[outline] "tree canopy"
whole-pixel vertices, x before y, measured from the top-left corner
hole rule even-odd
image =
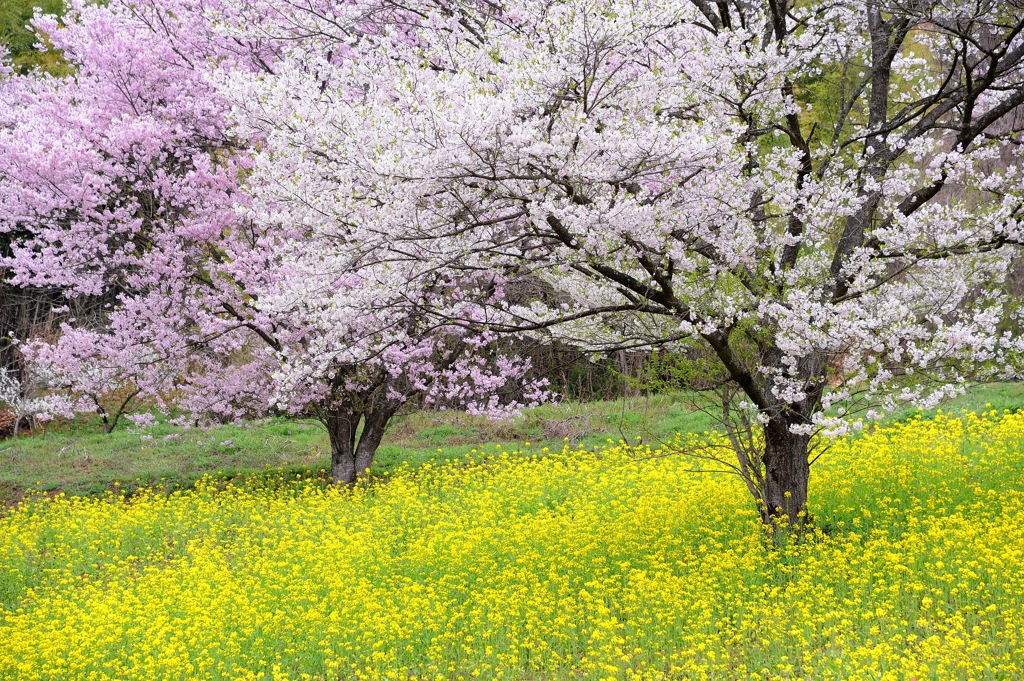
[[[1023,238],[1024,16],[1012,0],[980,2],[869,0],[723,2],[591,0],[268,2],[178,0],[173,6],[113,3],[38,24],[77,69],[76,77],[52,81],[10,76],[4,85],[17,105],[8,126],[6,225],[30,231],[10,260],[22,281],[91,296],[120,287],[102,342],[137,352],[148,372],[153,354],[179,362],[165,376],[189,375],[200,410],[240,414],[255,403],[293,411],[346,403],[347,422],[325,416],[340,442],[351,442],[360,417],[385,413],[413,391],[495,410],[504,400],[483,399],[528,367],[484,352],[502,334],[524,334],[590,349],[654,347],[703,360],[707,382],[716,388],[740,473],[769,523],[806,514],[812,437],[838,435],[900,400],[929,405],[973,379],[1015,376],[1022,347],[1004,281]]]

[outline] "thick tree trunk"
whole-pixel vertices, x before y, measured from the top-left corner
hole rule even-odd
[[[808,452],[809,436],[791,433],[788,423],[771,419],[765,428],[765,448],[763,459],[765,470],[762,493],[763,502],[762,517],[766,524],[776,525],[784,516],[790,525],[802,525],[806,518],[809,471]]]
[[[390,419],[396,412],[400,404],[388,402],[365,414],[336,410],[327,415],[325,422],[328,430],[332,453],[332,478],[335,483],[350,485],[366,475],[372,464]],[[363,429],[357,440],[357,431],[361,418],[363,422]]]
[[[350,485],[356,481],[357,473],[355,454],[355,445],[356,435],[360,414],[341,410],[334,410],[324,417],[324,423],[327,428],[332,452],[331,471],[332,478],[335,483]]]
[[[361,476],[366,474],[372,464],[377,450],[380,444],[388,422],[397,410],[398,405],[389,405],[376,408],[365,416],[363,428],[355,453],[356,474]]]

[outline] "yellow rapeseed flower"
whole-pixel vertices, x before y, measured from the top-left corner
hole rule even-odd
[[[591,451],[566,448],[540,456],[482,453],[472,466],[462,460],[403,469],[384,483],[339,490],[308,479],[237,482],[202,480],[193,490],[84,498],[39,496],[0,518],[0,679],[49,680],[217,679],[312,680],[606,679],[640,681],[687,679],[830,680],[1021,679],[1024,671],[1024,415],[987,413],[917,419],[836,442],[812,470],[811,529],[799,542],[766,542],[755,509],[738,477],[694,473],[694,461],[672,452],[724,444],[717,435],[678,437],[668,449],[614,444]]]

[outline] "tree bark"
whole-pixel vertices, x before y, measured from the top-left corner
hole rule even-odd
[[[378,407],[364,416],[363,428],[355,453],[356,476],[366,475],[373,462],[377,450],[380,444],[388,422],[395,413],[399,405],[388,405]]]
[[[350,485],[355,483],[357,475],[355,452],[356,433],[361,414],[338,409],[330,412],[324,417],[324,423],[327,428],[331,447],[331,472],[332,478],[335,483]]]
[[[104,426],[104,434],[109,434],[113,432],[117,425],[121,417],[125,412],[129,404],[141,391],[140,389],[135,389],[127,395],[118,407],[112,418],[108,420],[108,415],[105,409],[101,405],[98,396],[93,395],[92,397],[102,418]]]
[[[367,475],[391,417],[396,413],[400,405],[389,401],[364,414],[359,412],[336,409],[327,414],[323,420],[328,430],[332,453],[331,473],[333,481],[338,484],[351,485],[361,478]],[[358,427],[361,419],[363,423],[362,432],[357,436]]]
[[[782,420],[770,419],[764,430],[765,438],[765,449],[763,457],[765,472],[762,493],[763,501],[762,518],[766,524],[776,525],[784,519],[791,525],[801,526],[806,519],[809,472],[808,451],[810,436],[790,432],[788,423]]]

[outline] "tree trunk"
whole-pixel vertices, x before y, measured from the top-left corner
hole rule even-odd
[[[97,395],[91,396],[97,407],[97,411],[101,416],[104,427],[104,434],[110,434],[115,430],[120,418],[125,412],[129,404],[142,390],[136,389],[130,392],[120,404],[117,409],[112,418],[108,418],[108,414],[102,405]]]
[[[771,418],[765,428],[765,449],[763,459],[765,471],[762,493],[763,501],[762,518],[766,524],[775,525],[785,517],[789,524],[799,526],[806,520],[809,471],[808,452],[809,436],[790,432],[788,423]]]
[[[332,453],[332,478],[335,483],[352,485],[360,478],[366,475],[372,464],[388,423],[401,404],[388,402],[365,414],[338,409],[329,413],[324,421],[328,430]],[[363,429],[357,440],[358,424],[363,419]]]
[[[355,449],[356,433],[361,414],[342,410],[333,410],[324,417],[324,423],[328,431],[332,454],[331,467],[332,480],[336,483],[350,485],[356,481],[357,471]]]
[[[380,444],[388,422],[397,410],[398,405],[378,407],[371,412],[365,415],[363,430],[360,436],[355,452],[356,475],[361,476],[366,474],[373,462],[375,454]]]

